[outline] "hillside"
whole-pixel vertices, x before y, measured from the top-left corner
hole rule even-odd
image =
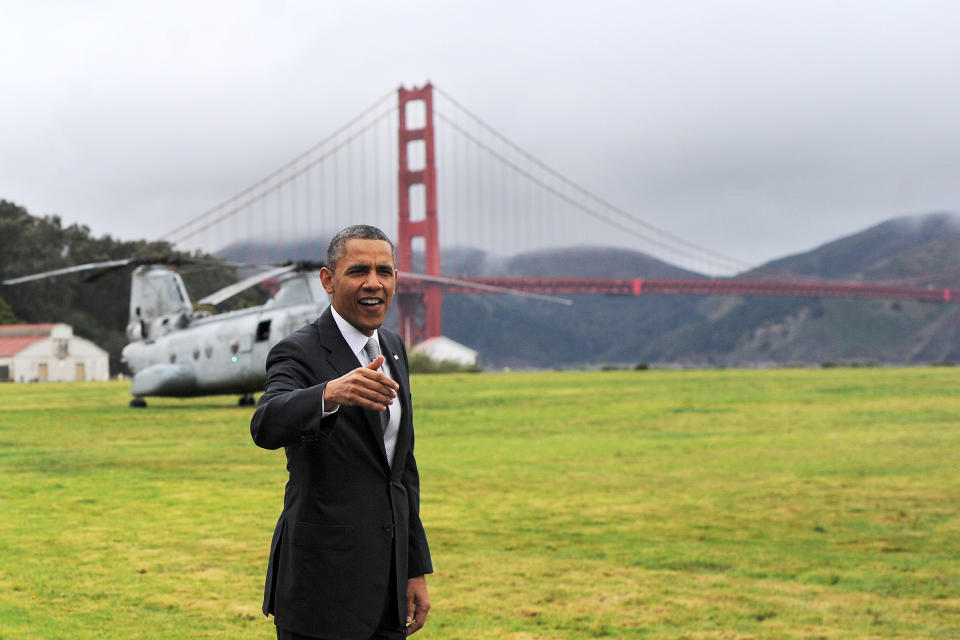
[[[839,361],[925,362],[960,359],[960,307],[888,301],[672,296],[611,297],[603,296],[572,296],[576,304],[568,307],[506,295],[446,295],[444,299],[444,334],[479,350],[487,367],[549,368],[611,364],[629,365],[642,362],[696,366],[738,366]],[[742,275],[751,278],[819,278],[871,281],[895,280],[910,285],[951,286],[960,274],[960,217],[942,213],[897,218],[806,252],[778,259]],[[473,248],[458,247],[442,250],[441,261],[445,275],[458,276],[645,278],[700,278],[704,277],[634,251],[601,247],[575,247],[533,252],[510,257],[492,255]],[[240,244],[220,253],[228,257],[292,254],[293,248]],[[321,256],[325,241],[301,241],[296,248],[298,256]],[[417,255],[415,269],[422,266],[422,255]],[[396,323],[392,313],[387,323]]]
[[[775,260],[760,268],[765,271],[784,271],[800,275],[857,280],[883,280],[925,275],[935,270],[960,266],[960,256],[949,256],[937,248],[946,243],[955,245],[960,238],[960,216],[946,213],[935,213],[925,215],[897,217],[858,233],[828,243],[811,251]],[[918,256],[926,256],[930,261],[916,260]],[[915,258],[905,260],[909,255]]]
[[[574,307],[566,308],[496,296],[446,296],[444,304],[444,333],[481,351],[488,366],[564,366],[646,362],[698,366],[743,366],[797,363],[817,364],[832,361],[875,361],[895,363],[919,363],[960,359],[960,308],[948,305],[862,300],[656,296],[636,298],[576,296]],[[945,213],[897,218],[800,254],[773,261],[743,276],[795,278],[799,276],[868,281],[896,280],[911,285],[951,286],[960,272],[960,218]],[[584,248],[518,256],[508,262],[507,275],[520,276],[587,277],[699,277],[630,251]]]
[[[960,306],[884,301],[676,296],[572,296],[575,304],[569,307],[507,295],[474,294],[444,296],[444,334],[478,350],[486,367],[544,368],[646,363],[697,366],[739,366],[857,360],[897,363],[921,363],[960,359]],[[955,286],[960,273],[960,216],[941,213],[897,218],[806,252],[778,259],[742,275],[753,278],[820,278],[871,281],[894,281],[911,285]],[[569,277],[574,278],[700,278],[704,277],[635,251],[605,247],[571,247],[504,257],[469,248],[446,248],[440,257],[445,274],[455,276]],[[77,278],[4,289],[0,318],[30,321],[63,320],[110,349],[115,371],[126,317],[128,275],[108,274],[99,288],[77,286]],[[0,275],[11,275],[80,262],[154,252],[170,252],[170,246],[91,237],[85,227],[63,228],[56,217],[35,218],[14,204],[0,201]],[[217,252],[220,257],[277,261],[293,257],[322,259],[327,240],[318,238],[290,245],[236,244]],[[184,274],[196,297],[229,281],[229,269]],[[388,327],[396,324],[393,310],[388,317]]]
[[[653,348],[664,347],[652,359],[700,364],[735,365],[774,363],[816,363],[828,361],[865,360],[895,363],[918,363],[960,359],[960,332],[956,329],[960,308],[950,305],[890,301],[730,298],[723,300],[706,298],[698,307],[699,316],[661,338]],[[908,285],[954,286],[960,271],[960,218],[947,213],[896,218],[807,252],[769,262],[750,275],[788,274],[870,282],[895,281]]]
[[[449,295],[444,298],[444,334],[479,350],[485,364],[491,367],[547,367],[586,366],[614,362],[638,362],[644,358],[646,345],[674,327],[678,319],[695,315],[696,297],[668,297],[632,298],[605,296],[566,296],[574,300],[574,306],[565,306],[506,295]],[[462,268],[457,275],[500,275],[508,277],[645,278],[700,278],[704,276],[668,264],[636,251],[595,247],[573,247],[524,254],[507,259],[496,260],[473,251],[460,254],[469,256],[469,265],[484,265],[482,269]]]

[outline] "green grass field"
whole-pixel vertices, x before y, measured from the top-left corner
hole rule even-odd
[[[433,610],[420,638],[829,638],[958,638],[960,629],[960,368],[886,369],[663,371],[418,376],[413,379],[423,496],[422,511],[437,571],[429,580]],[[258,612],[266,558],[285,483],[282,453],[259,450],[248,437],[250,409],[233,407],[235,399],[151,400],[148,410],[129,410],[125,383],[0,386],[0,639],[120,639],[273,638],[273,626]]]

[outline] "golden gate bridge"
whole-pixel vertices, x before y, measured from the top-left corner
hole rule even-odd
[[[884,283],[827,281],[766,269],[751,269],[747,264],[659,228],[574,182],[514,143],[431,83],[389,92],[349,122],[306,151],[227,200],[170,230],[163,238],[183,248],[235,247],[231,257],[249,262],[314,258],[312,239],[355,223],[369,223],[395,233],[400,272],[418,271],[433,279],[398,281],[397,303],[401,335],[411,344],[442,333],[442,295],[509,290],[549,294],[595,294],[633,296],[653,294],[864,298],[956,302],[960,290]],[[689,277],[653,278],[528,278],[443,272],[440,247],[471,247],[494,256],[571,245],[575,243],[630,247],[664,262],[681,263],[707,273],[736,273],[731,277],[705,277],[688,271]],[[270,244],[290,246],[288,256],[270,255]]]

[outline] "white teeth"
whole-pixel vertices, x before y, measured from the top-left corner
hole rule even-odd
[[[359,303],[366,306],[371,306],[381,303],[380,299],[374,298],[359,299]]]

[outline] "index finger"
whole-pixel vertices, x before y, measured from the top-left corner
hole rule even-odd
[[[356,370],[358,372],[366,378],[378,382],[395,390],[399,389],[398,383],[393,380],[382,372],[378,370],[384,359],[383,355],[381,355],[369,364]]]

